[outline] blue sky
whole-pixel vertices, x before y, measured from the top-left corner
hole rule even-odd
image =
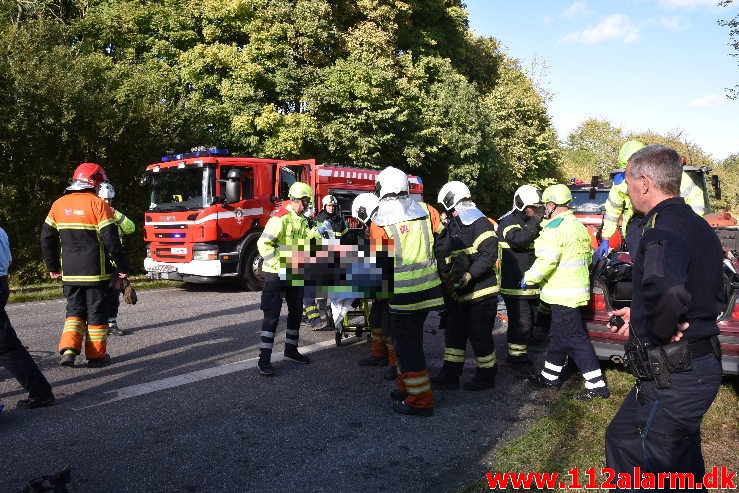
[[[536,83],[552,94],[552,99],[547,103],[550,116],[561,139],[589,117],[606,119],[626,133],[650,130],[663,134],[673,130],[682,130],[683,139],[698,145],[715,159],[720,160],[739,151],[739,100],[727,100],[725,88],[739,84],[739,67],[730,47],[728,28],[718,26],[717,19],[732,19],[739,9],[739,0],[727,7],[718,7],[714,0],[466,0],[471,29],[479,35],[494,37],[500,41],[510,56],[519,59],[523,68],[529,70]]]

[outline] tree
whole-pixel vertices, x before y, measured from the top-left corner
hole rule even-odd
[[[446,180],[461,179],[469,183],[481,208],[493,216],[508,208],[515,186],[553,176],[559,159],[557,142],[544,104],[546,99],[514,59],[502,52],[496,39],[479,37],[470,32],[462,0],[93,0],[89,2],[34,0],[0,3],[0,174],[0,218],[8,225],[22,279],[45,276],[37,247],[38,228],[28,228],[28,220],[40,225],[52,201],[62,192],[77,164],[84,161],[98,162],[105,168],[120,193],[116,204],[137,222],[148,203],[145,192],[134,186],[147,163],[157,162],[166,150],[185,150],[200,145],[228,147],[233,154],[288,158],[314,157],[319,161],[378,168],[392,165],[422,176],[430,203]],[[141,265],[145,248],[139,237],[130,248],[133,265]]]
[[[712,168],[714,172],[720,178],[721,194],[721,199],[717,201],[713,195],[714,200],[712,205],[714,212],[727,211],[731,212],[735,217],[739,217],[739,154],[732,154]]]
[[[566,177],[575,177],[587,181],[593,176],[608,177],[612,169],[620,167],[617,158],[620,147],[626,139],[623,135],[623,131],[619,128],[613,126],[608,120],[589,118],[582,123],[568,135],[564,145],[564,156],[563,171]]]
[[[731,46],[734,51],[731,55],[735,57],[739,57],[739,14],[730,20],[718,20],[719,26],[728,27],[730,40],[729,46]],[[739,99],[739,85],[737,85],[732,88],[727,88],[727,94],[730,99]],[[727,6],[733,2],[733,0],[720,0],[718,4],[720,6]]]

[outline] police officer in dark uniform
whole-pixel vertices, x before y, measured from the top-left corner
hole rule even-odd
[[[653,474],[661,472],[692,473],[697,481],[701,481],[705,471],[700,442],[700,426],[719,389],[722,373],[716,319],[725,303],[722,269],[723,254],[718,237],[705,220],[691,209],[679,195],[682,168],[679,153],[664,146],[652,145],[635,152],[629,160],[626,172],[628,193],[635,210],[645,215],[642,221],[642,236],[633,254],[633,279],[634,293],[631,307],[612,312],[624,321],[612,319],[611,330],[631,336],[625,347],[627,366],[638,381],[606,430],[606,465],[619,473],[633,473],[635,467]]]
[[[52,405],[55,400],[51,386],[19,339],[13,327],[5,310],[9,295],[8,272],[12,259],[7,233],[0,227],[0,366],[4,367],[21,385],[29,394],[28,398],[17,401],[17,408],[30,409]]]

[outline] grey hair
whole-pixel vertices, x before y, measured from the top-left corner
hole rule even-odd
[[[628,161],[629,166],[629,178],[635,180],[643,176],[649,177],[653,182],[656,188],[667,195],[674,196],[679,196],[682,173],[682,162],[680,156],[674,149],[661,145],[651,145],[643,148],[632,154]]]

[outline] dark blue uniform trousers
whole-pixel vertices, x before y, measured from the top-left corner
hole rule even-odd
[[[0,281],[0,363],[19,383],[29,394],[29,398],[33,399],[47,397],[52,393],[51,386],[19,339],[6,313],[5,308],[9,295],[7,280],[4,276]]]
[[[284,297],[288,307],[287,326],[285,344],[286,350],[293,350],[297,348],[302,311],[304,291],[302,287],[290,286],[280,280],[278,275],[273,273],[265,273],[265,283],[262,293],[260,307],[264,314],[261,332],[260,357],[269,360],[271,355],[276,331],[278,326],[282,305]]]
[[[657,473],[662,472],[684,472],[693,473],[696,482],[702,481],[705,469],[700,442],[700,428],[703,416],[708,410],[716,396],[721,382],[722,372],[720,361],[711,353],[693,360],[691,371],[671,374],[671,389],[658,389],[654,381],[639,382],[630,392],[606,430],[606,466],[620,472],[632,474],[635,467],[640,467],[643,472]],[[664,491],[684,491],[680,487]]]

